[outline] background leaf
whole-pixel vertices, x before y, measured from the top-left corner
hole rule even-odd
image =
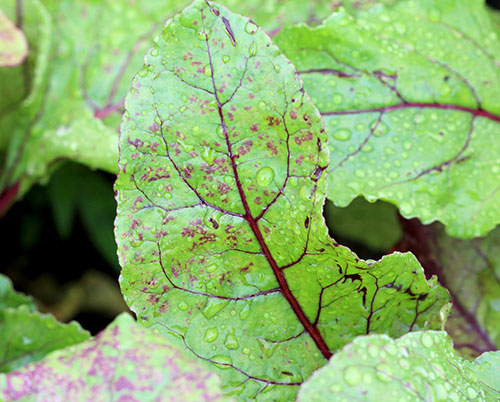
[[[127,302],[143,324],[175,337],[181,345],[220,369],[226,389],[242,398],[293,399],[299,385],[335,351],[359,334],[382,331],[397,336],[418,328],[440,328],[440,310],[447,301],[447,292],[432,281],[427,283],[413,255],[395,254],[369,265],[329,238],[321,213],[326,183],[323,175],[328,162],[324,131],[318,113],[307,96],[293,66],[254,23],[219,6],[198,0],[168,23],[135,79],[126,102],[120,145],[120,172],[116,184],[118,207],[115,233],[122,267],[121,286]]]
[[[412,251],[422,264],[428,276],[437,275],[439,282],[449,290],[454,305],[446,327],[459,351],[466,357],[474,357],[486,351],[495,350],[500,346],[500,329],[498,325],[500,318],[500,228],[493,230],[487,237],[470,240],[463,240],[450,237],[446,234],[442,225],[436,224],[429,226],[424,226],[415,220],[402,222],[405,234],[402,241],[396,248],[401,251]]]
[[[171,345],[164,337],[139,327],[128,314],[122,314],[104,331],[94,338],[78,345],[60,350],[48,356],[42,361],[5,375],[0,375],[0,395],[10,401],[57,400],[74,401],[78,400],[97,401],[103,400],[130,401],[134,400],[149,401],[209,401],[228,400],[221,395],[217,376],[184,356],[182,352]]]
[[[500,397],[500,388],[495,388],[495,380],[491,380],[492,373],[500,371],[498,360],[499,352],[492,353],[488,361],[494,365],[487,368],[477,365],[482,361],[469,362],[457,355],[449,338],[444,332],[425,331],[408,334],[395,341],[384,335],[374,335],[357,338],[333,357],[326,366],[315,373],[301,388],[298,399],[300,401],[349,400],[379,401],[382,394],[385,401],[395,402],[428,400],[433,401],[494,401]]]
[[[467,238],[486,234],[500,222],[500,187],[498,183],[500,160],[496,151],[500,130],[500,102],[497,94],[500,88],[500,42],[483,3],[464,1],[446,2],[433,0],[415,2],[400,1],[391,7],[374,7],[355,18],[344,11],[338,11],[316,29],[301,25],[285,29],[276,37],[277,44],[298,68],[307,90],[323,115],[332,151],[332,163],[329,169],[329,197],[339,206],[344,206],[360,194],[370,200],[383,199],[395,203],[404,217],[417,217],[425,223],[438,220],[444,223],[450,235]]]
[[[79,324],[75,322],[64,324],[56,320],[53,316],[37,312],[31,298],[14,291],[10,282],[7,277],[0,275],[0,334],[0,372],[9,372],[26,364],[39,360],[52,351],[81,342],[89,338],[89,333],[83,330]]]
[[[0,67],[9,67],[19,65],[24,60],[28,53],[28,51],[26,39],[22,31],[16,27],[14,23],[8,18],[2,10],[0,10]]]

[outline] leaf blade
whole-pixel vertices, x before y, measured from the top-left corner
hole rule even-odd
[[[418,217],[425,223],[440,219],[451,235],[467,238],[485,234],[496,226],[500,219],[495,212],[499,196],[496,175],[498,159],[488,144],[495,143],[500,125],[500,107],[496,93],[500,82],[498,52],[500,43],[491,26],[484,4],[476,3],[472,6],[466,2],[459,2],[455,5],[430,0],[416,4],[402,1],[391,7],[376,7],[355,17],[341,11],[334,14],[318,28],[309,28],[304,25],[286,29],[277,36],[277,43],[299,68],[308,90],[324,116],[335,163],[330,166],[330,198],[339,206],[345,206],[359,194],[373,201],[378,198],[389,200],[398,206],[402,215],[408,218]],[[476,55],[485,69],[474,72]],[[478,17],[474,21],[468,18],[471,12]]]
[[[200,358],[219,367],[226,388],[243,398],[294,398],[298,385],[356,333],[387,331],[400,334],[413,329],[440,326],[440,310],[447,300],[446,292],[433,281],[427,283],[413,255],[395,254],[371,266],[329,239],[321,212],[326,186],[324,175],[328,157],[323,127],[318,112],[304,91],[295,69],[254,23],[214,3],[197,1],[167,23],[157,45],[149,51],[127,97],[120,142],[120,173],[116,182],[118,213],[115,225],[122,272],[120,283],[128,305],[137,313],[140,322],[171,335]],[[385,307],[397,310],[395,321],[381,311]],[[353,310],[344,318],[339,312]]]

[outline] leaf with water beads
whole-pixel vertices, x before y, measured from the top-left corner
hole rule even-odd
[[[384,335],[372,335],[359,337],[336,354],[325,367],[319,370],[302,386],[298,396],[298,401],[316,402],[328,400],[342,401],[361,400],[369,402],[379,401],[382,394],[384,401],[392,402],[435,401],[453,401],[492,402],[500,398],[500,389],[494,375],[500,370],[500,352],[491,352],[473,362],[462,359],[453,348],[453,344],[445,332],[429,331],[408,333],[396,341]]]
[[[118,207],[115,233],[122,267],[121,286],[127,302],[143,324],[175,337],[178,343],[220,370],[225,389],[243,399],[294,399],[298,386],[336,350],[361,333],[382,332],[396,336],[421,328],[440,328],[441,310],[448,299],[446,292],[433,281],[427,282],[413,255],[396,253],[370,265],[330,239],[322,216],[329,151],[319,114],[307,95],[294,67],[260,28],[246,19],[214,3],[197,1],[167,23],[155,47],[146,54],[143,68],[134,79],[127,99],[120,140],[120,171],[116,184]]]
[[[497,29],[493,28],[484,2],[423,0],[419,1],[398,1],[391,7],[378,6],[354,17],[341,9],[315,29],[302,25],[286,28],[276,37],[277,44],[298,68],[307,90],[323,116],[332,151],[332,163],[329,168],[329,198],[339,206],[345,206],[360,194],[370,200],[383,199],[395,203],[404,217],[417,217],[425,223],[440,220],[451,235],[466,238],[484,235],[500,222],[500,159],[497,151],[500,135],[500,103],[498,95],[500,88],[500,42]]]

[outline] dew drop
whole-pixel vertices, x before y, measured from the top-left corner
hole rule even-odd
[[[340,105],[342,103],[343,99],[343,95],[341,94],[335,94],[333,97],[333,102],[338,105]]]
[[[351,130],[343,128],[336,130],[333,134],[333,138],[340,141],[347,141],[351,138],[351,134],[352,136]]]
[[[231,333],[227,335],[225,339],[224,344],[228,349],[233,350],[237,349],[239,346],[238,340],[237,339],[234,335],[234,334]]]
[[[274,171],[272,168],[268,167],[263,167],[258,171],[256,176],[257,184],[262,187],[266,187],[270,184],[271,184],[274,178]]]
[[[432,346],[433,344],[433,340],[431,336],[427,333],[423,333],[421,337],[421,342],[423,346],[428,348]]]
[[[224,131],[222,125],[219,124],[216,129],[216,133],[219,137],[223,139],[225,138]]]
[[[389,131],[389,127],[382,121],[378,122],[376,122],[371,125],[371,130],[372,128],[373,132],[374,135],[379,137],[384,135]]]
[[[353,386],[357,385],[360,382],[361,378],[361,373],[358,368],[357,368],[353,366],[348,366],[344,371],[344,379],[347,384]]]
[[[249,47],[248,50],[249,57],[252,57],[256,56],[257,52],[257,46],[255,42],[252,42]]]
[[[311,187],[307,185],[303,185],[300,189],[300,197],[304,200],[309,202],[311,200],[312,196],[312,191]]]
[[[178,308],[181,310],[186,310],[190,307],[189,306],[185,301],[181,301],[178,305]]]
[[[217,328],[213,327],[206,329],[204,336],[204,340],[209,343],[210,343],[216,340],[218,336],[218,332]]]
[[[220,369],[229,369],[232,364],[232,360],[229,356],[223,355],[216,355],[210,358],[214,365]]]
[[[204,72],[205,76],[210,77],[212,76],[212,70],[210,64],[206,64],[204,68]]]
[[[335,384],[330,387],[330,392],[334,394],[340,393],[342,389],[340,385],[339,384]]]
[[[243,347],[242,352],[242,353],[248,355],[250,353],[250,349],[248,347]]]
[[[217,269],[217,265],[216,264],[212,264],[208,266],[207,266],[205,270],[206,270],[207,273],[211,273],[213,272]]]
[[[477,391],[472,388],[473,387],[468,387],[467,390],[467,396],[468,394],[469,398],[474,399],[477,395]]]
[[[206,34],[201,30],[200,30],[196,32],[196,37],[197,35],[198,40],[203,41],[205,41],[207,38]]]
[[[393,372],[390,366],[386,364],[380,364],[376,366],[377,374],[377,378],[383,382],[387,383],[391,381],[391,378],[393,374]]]
[[[230,57],[229,55],[223,55],[222,58],[223,63],[225,63],[225,64],[229,62],[231,58]]]
[[[212,165],[215,159],[216,154],[214,150],[212,148],[208,147],[204,147],[202,152],[201,153],[201,157],[208,165]]]
[[[246,32],[251,35],[255,34],[257,32],[258,28],[258,26],[254,23],[252,21],[248,21],[246,25],[245,26],[245,32]]]

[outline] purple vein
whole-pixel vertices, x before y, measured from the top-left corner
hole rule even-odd
[[[477,109],[459,105],[434,103],[412,102],[380,107],[353,110],[324,112],[320,113],[325,116],[338,115],[348,115],[370,113],[390,112],[392,111],[416,108],[421,109],[435,109],[459,111],[469,113],[476,117],[483,117],[500,123],[500,115],[497,115],[480,108]]]

